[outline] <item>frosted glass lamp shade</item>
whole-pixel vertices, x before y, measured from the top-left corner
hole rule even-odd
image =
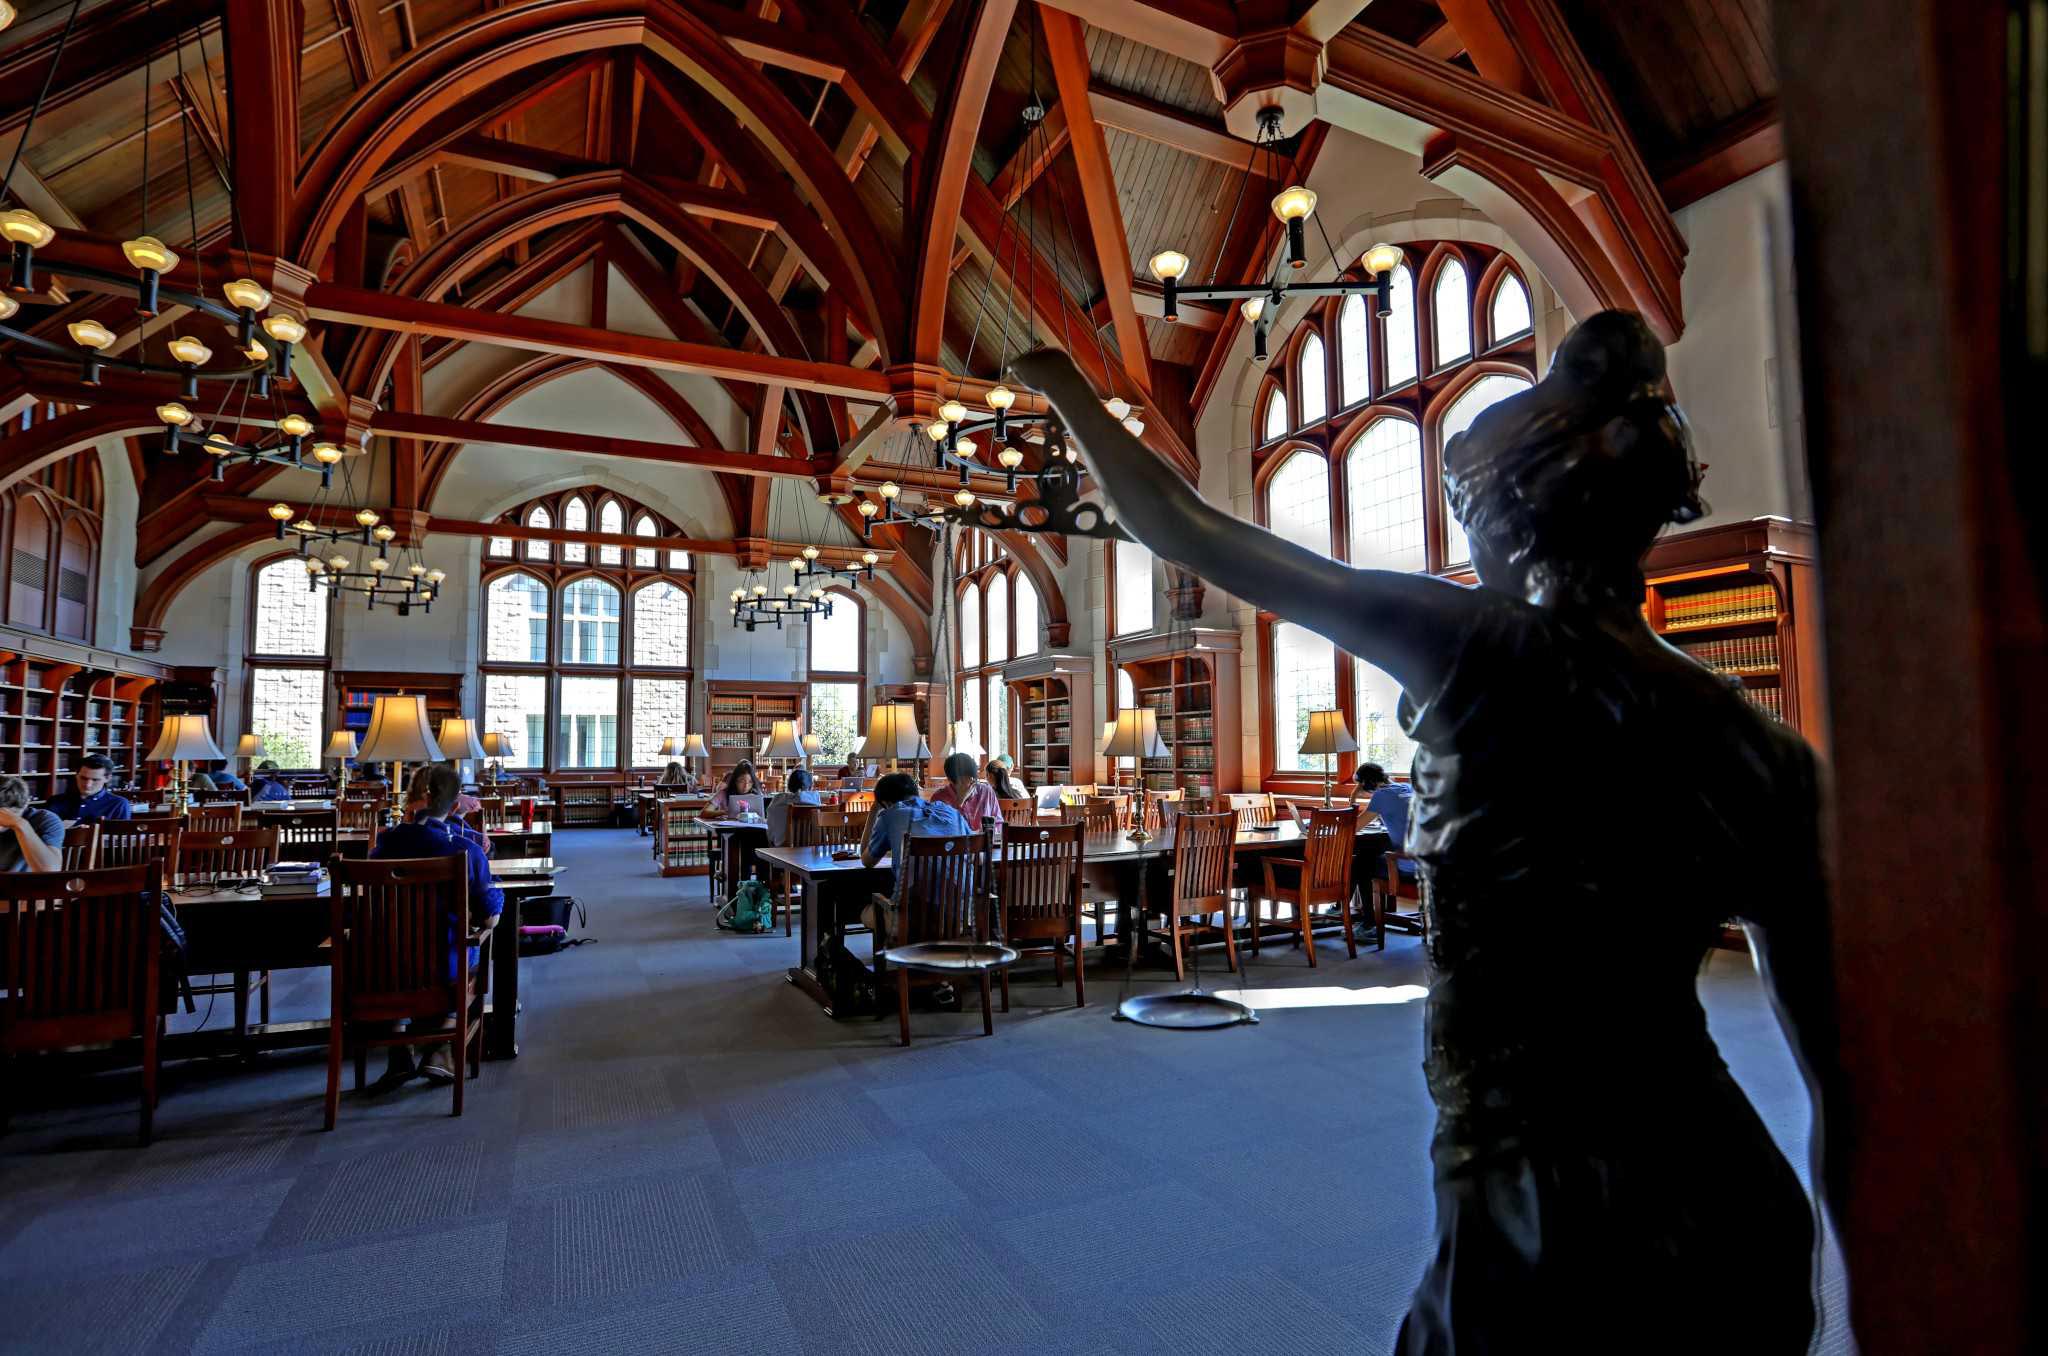
[[[916,727],[915,708],[907,703],[877,703],[871,708],[867,728],[867,736],[857,754],[863,759],[904,759],[917,757],[922,738]]]
[[[432,733],[423,695],[381,695],[375,701],[366,737],[359,755],[360,760],[376,763],[417,763],[441,761],[443,754]]]
[[[806,734],[802,737],[801,744],[806,758],[814,758],[821,754],[823,746],[821,737],[815,734]]]
[[[666,759],[673,759],[683,755],[683,740],[675,735],[664,737],[657,751],[657,756]]]
[[[499,758],[513,756],[516,751],[512,738],[509,734],[497,731],[488,731],[481,734],[480,743],[486,757]]]
[[[1330,755],[1357,751],[1359,747],[1346,724],[1340,710],[1318,710],[1309,712],[1309,724],[1306,736],[1298,751],[1302,755]]]
[[[437,734],[437,741],[446,757],[454,759],[480,759],[487,756],[477,736],[474,722],[467,718],[454,717],[444,719]]]
[[[685,758],[696,759],[705,759],[709,756],[704,737],[700,734],[693,733],[685,736],[683,741],[682,754]]]
[[[269,756],[261,735],[253,733],[246,733],[239,738],[234,757],[240,758],[263,758]]]
[[[213,739],[205,716],[198,713],[166,716],[159,738],[146,756],[149,761],[185,762],[207,760],[222,760],[226,758]]]
[[[951,735],[949,742],[944,752],[949,756],[954,753],[965,753],[976,758],[983,757],[986,751],[976,737],[973,721],[963,719],[952,722],[950,727]]]
[[[1112,757],[1164,757],[1170,752],[1159,734],[1156,712],[1147,707],[1120,711],[1104,753]]]
[[[765,756],[778,759],[799,759],[805,755],[794,720],[776,720],[773,725]]]
[[[329,761],[345,761],[356,757],[358,746],[354,732],[349,730],[336,730],[331,736],[323,757]]]

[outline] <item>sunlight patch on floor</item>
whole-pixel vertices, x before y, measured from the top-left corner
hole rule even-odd
[[[1238,1001],[1258,1011],[1298,1008],[1360,1006],[1405,1004],[1425,998],[1429,989],[1419,984],[1354,988],[1339,986],[1314,986],[1215,990],[1217,996]]]

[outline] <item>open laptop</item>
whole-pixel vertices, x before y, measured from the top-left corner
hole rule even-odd
[[[758,817],[764,813],[765,797],[758,794],[729,796],[727,813],[729,817],[740,817],[744,814],[751,814]]]

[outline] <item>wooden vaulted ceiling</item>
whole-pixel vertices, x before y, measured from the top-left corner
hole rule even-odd
[[[117,241],[146,227],[180,248],[230,241],[230,182],[241,181],[244,221],[282,222],[272,234],[340,298],[312,342],[324,389],[307,392],[331,417],[353,397],[389,413],[412,494],[429,491],[449,447],[401,432],[418,409],[420,376],[470,339],[462,326],[424,326],[413,339],[354,322],[368,292],[509,313],[590,260],[609,260],[685,342],[875,371],[870,401],[889,388],[880,370],[919,360],[923,294],[938,298],[935,359],[952,375],[996,379],[1003,354],[1048,341],[1079,351],[1105,387],[1151,396],[1151,442],[1185,468],[1192,465],[1192,404],[1205,399],[1236,324],[1228,308],[1183,303],[1181,324],[1164,323],[1142,261],[1170,244],[1229,277],[1252,270],[1273,246],[1267,199],[1314,160],[1324,128],[1312,122],[1263,155],[1227,121],[1209,42],[1290,21],[1379,62],[1362,77],[1421,83],[1455,102],[1490,82],[1511,90],[1505,109],[1558,107],[1582,142],[1607,97],[1622,127],[1614,185],[1639,155],[1665,193],[1655,213],[1776,152],[1766,0],[1692,0],[1680,7],[1582,0],[867,0],[663,0],[719,35],[775,116],[750,121],[663,48],[665,37],[580,43],[504,79],[470,75],[441,50],[499,15],[510,44],[562,25],[620,22],[602,6],[438,0],[86,0],[12,195],[65,229]],[[842,381],[812,391],[727,380],[749,423],[749,454],[812,457],[821,471],[849,474],[872,449]],[[355,135],[376,90],[426,61],[443,61],[461,96],[409,128],[354,200],[336,200],[332,142]],[[253,49],[246,65],[296,57],[294,166],[268,219],[232,163],[265,145],[264,110],[233,90],[237,40]],[[13,149],[69,0],[19,0],[20,18],[0,39],[0,148]],[[193,459],[137,458],[145,470],[140,553],[161,557],[204,520]],[[767,481],[719,471],[739,532],[759,534]],[[1031,267],[989,258],[1007,230],[1036,244]],[[86,293],[42,321],[51,328],[120,300]],[[1599,89],[1567,89],[1555,75],[1582,54]],[[808,160],[768,144],[770,127],[817,143]],[[911,597],[931,596],[914,549],[899,557]],[[1462,145],[1424,151],[1457,170],[1485,155]],[[855,208],[868,242],[834,236]],[[228,488],[255,493],[269,476],[248,470]],[[296,16],[297,34],[274,31],[278,13]],[[1036,131],[1023,116],[1034,103],[1048,112]],[[592,205],[548,216],[566,199]]]

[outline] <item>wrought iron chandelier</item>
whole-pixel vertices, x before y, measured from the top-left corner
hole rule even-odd
[[[778,589],[773,582],[778,563],[771,560],[765,569],[747,571],[740,586],[729,593],[733,624],[751,633],[765,623],[780,629],[787,620],[833,615],[831,587],[842,583],[850,587],[864,580],[872,580],[880,557],[873,549],[862,551],[858,563],[836,564],[824,559],[824,552],[815,544],[805,544],[786,564],[790,580]],[[814,536],[806,509],[796,508],[801,536]],[[771,527],[777,515],[771,507]],[[864,531],[869,520],[864,516]]]
[[[1341,270],[1330,283],[1286,282],[1287,273],[1307,266],[1306,225],[1314,213],[1318,195],[1303,185],[1288,185],[1271,200],[1271,210],[1285,227],[1285,250],[1276,254],[1271,275],[1265,282],[1217,283],[1212,266],[1210,282],[1190,286],[1182,282],[1193,263],[1187,254],[1175,249],[1160,250],[1149,261],[1150,270],[1161,285],[1163,320],[1177,322],[1179,299],[1237,299],[1254,336],[1254,360],[1266,360],[1268,330],[1280,306],[1291,296],[1369,295],[1374,299],[1374,318],[1384,318],[1390,309],[1392,272],[1402,261],[1402,253],[1394,244],[1374,244],[1357,261],[1365,276],[1347,278]],[[1259,134],[1230,218],[1233,227],[1245,192],[1261,154],[1275,170],[1280,166],[1281,110],[1271,106],[1258,112]],[[1318,217],[1317,226],[1334,264],[1336,251]]]
[[[303,319],[279,309],[263,316],[259,325],[269,344],[257,339],[258,316],[272,308],[272,293],[246,275],[221,284],[219,300],[207,295],[202,255],[193,250],[193,287],[169,286],[162,279],[180,265],[181,255],[150,230],[148,139],[153,85],[147,56],[143,68],[143,162],[141,231],[120,247],[134,274],[68,260],[43,266],[50,275],[134,289],[136,314],[144,322],[132,354],[111,351],[121,336],[99,320],[89,317],[66,325],[73,348],[8,324],[20,310],[23,296],[38,296],[36,250],[49,246],[59,232],[25,205],[0,208],[0,237],[9,247],[7,294],[0,294],[0,339],[57,359],[78,362],[84,383],[97,386],[108,367],[138,374],[173,377],[180,382],[184,401],[197,399],[202,382],[267,397],[271,382],[290,380],[293,348],[307,335]],[[16,141],[5,179],[0,181],[0,201],[4,201],[73,30],[83,0],[74,0],[40,91]],[[242,360],[212,367],[215,348],[184,323],[192,316],[203,316],[226,327]],[[178,333],[164,344],[161,357],[150,357],[148,323],[168,307],[184,309]],[[159,408],[173,442],[194,423],[190,410],[176,400]],[[179,120],[184,141],[188,215],[193,238],[198,236],[188,120]],[[203,66],[206,40],[203,28],[197,33]],[[183,43],[174,43],[183,79]]]
[[[345,503],[356,499],[349,469],[344,466],[341,492],[332,503],[324,492],[301,513],[283,500],[268,507],[278,541],[295,540],[312,590],[326,588],[338,598],[361,598],[369,611],[385,604],[406,617],[416,608],[429,613],[447,574],[426,564],[416,541],[401,547],[397,561],[391,555],[399,532],[375,509],[359,502],[351,512]],[[354,544],[377,552],[360,563],[341,547]],[[344,526],[322,526],[342,517]]]

